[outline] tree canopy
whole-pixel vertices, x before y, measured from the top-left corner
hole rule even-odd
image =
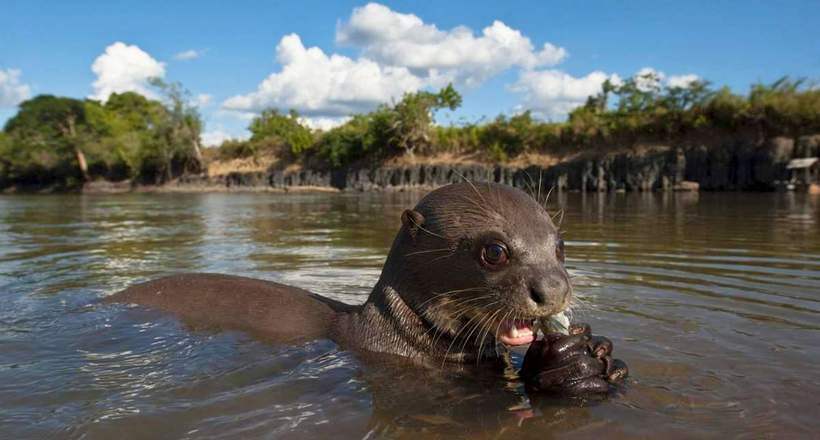
[[[74,186],[91,179],[101,178],[113,180],[133,178],[145,183],[160,183],[186,172],[198,172],[202,166],[199,142],[201,123],[197,110],[190,106],[181,85],[156,82],[156,87],[164,94],[164,102],[150,99],[134,92],[114,93],[104,102],[46,95],[39,95],[20,104],[19,110],[5,125],[0,149],[2,181],[25,184]]]
[[[527,110],[481,122],[439,126],[434,118],[440,110],[459,108],[463,98],[450,84],[437,92],[425,91],[405,94],[400,101],[382,105],[371,112],[353,115],[344,123],[327,131],[311,129],[297,112],[267,109],[250,121],[248,141],[227,141],[215,151],[218,158],[227,159],[268,154],[290,161],[300,161],[313,166],[343,167],[378,162],[394,156],[447,152],[477,154],[492,160],[507,160],[528,151],[561,156],[593,148],[613,148],[657,141],[666,142],[699,133],[757,133],[759,139],[779,135],[796,136],[820,132],[820,89],[801,79],[783,78],[770,84],[754,84],[747,95],[738,94],[725,87],[714,89],[709,81],[697,80],[675,85],[665,83],[651,71],[622,81],[604,81],[599,92],[570,112],[566,122],[544,122]],[[156,81],[152,84],[162,97],[158,101],[132,92],[112,94],[105,102],[41,95],[21,103],[18,113],[8,120],[0,137],[0,187],[12,184],[54,184],[70,186],[92,179],[133,179],[145,183],[161,183],[185,173],[198,173],[204,168],[200,145],[201,119],[186,90],[180,84]]]

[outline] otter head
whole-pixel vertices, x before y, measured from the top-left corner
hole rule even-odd
[[[486,355],[484,347],[495,347],[495,341],[511,345],[521,345],[534,341],[533,321],[566,310],[571,298],[571,287],[565,266],[563,241],[549,214],[534,198],[515,188],[497,184],[460,183],[443,187],[432,192],[422,199],[415,208],[402,213],[402,227],[392,247],[385,269],[395,279],[386,281],[392,285],[407,305],[432,328],[438,336],[457,341],[456,346],[481,356]]]

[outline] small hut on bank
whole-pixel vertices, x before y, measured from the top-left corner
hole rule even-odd
[[[800,190],[808,190],[811,192],[817,191],[820,187],[820,159],[815,158],[805,158],[793,159],[788,163],[786,167],[790,174],[789,183],[794,188]]]

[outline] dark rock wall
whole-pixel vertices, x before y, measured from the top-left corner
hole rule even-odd
[[[427,165],[329,170],[314,170],[235,173],[212,177],[192,177],[180,180],[179,185],[215,185],[230,188],[261,188],[284,189],[296,187],[323,187],[357,191],[423,188],[431,188],[468,179],[475,182],[492,181],[524,188],[535,188],[540,180],[543,188],[554,187],[559,190],[606,191],[645,191],[668,190],[684,181],[697,182],[702,190],[770,190],[775,188],[775,181],[788,178],[786,164],[794,157],[814,157],[820,154],[820,135],[801,137],[797,139],[778,137],[756,146],[741,142],[719,148],[696,145],[681,147],[657,146],[646,151],[603,154],[583,154],[572,160],[547,168],[532,166],[524,169],[498,165]]]

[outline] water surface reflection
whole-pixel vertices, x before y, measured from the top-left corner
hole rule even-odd
[[[814,370],[820,359],[820,199],[798,194],[560,194],[553,203],[563,205],[568,264],[584,306],[575,315],[615,341],[618,355],[629,362],[633,375],[625,395],[587,407],[546,400],[530,402],[520,386],[480,375],[469,379],[360,360],[326,340],[293,347],[271,346],[241,334],[191,331],[172,318],[139,308],[98,305],[97,299],[135,282],[179,271],[223,272],[286,282],[347,302],[362,302],[377,278],[403,209],[414,204],[421,193],[388,194],[230,194],[0,197],[0,432],[4,438],[78,437],[93,438],[272,437],[488,437],[588,438],[597,435],[619,438],[655,436],[695,437],[805,438],[819,430],[820,378]]]

